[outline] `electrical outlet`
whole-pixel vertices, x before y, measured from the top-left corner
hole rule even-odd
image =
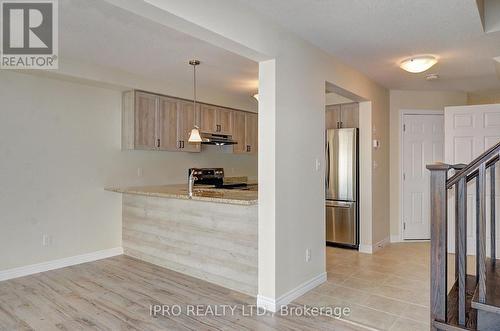
[[[43,234],[42,239],[42,245],[43,247],[47,247],[51,245],[52,243],[52,236],[47,234]]]
[[[305,258],[306,262],[310,262],[311,258],[311,251],[308,247],[305,252]]]

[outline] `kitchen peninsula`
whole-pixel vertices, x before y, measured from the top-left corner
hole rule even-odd
[[[123,194],[122,204],[123,234],[123,248],[126,255],[223,286],[253,296],[257,295],[257,240],[258,226],[257,185],[251,185],[244,189],[218,189],[201,186],[194,189],[192,198],[188,194],[187,185],[168,185],[124,188],[107,188],[106,190]]]

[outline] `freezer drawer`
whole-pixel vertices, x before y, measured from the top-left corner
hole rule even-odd
[[[329,242],[355,246],[358,244],[357,241],[356,202],[330,201],[326,201],[326,241]]]

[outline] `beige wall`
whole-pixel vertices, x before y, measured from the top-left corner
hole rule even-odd
[[[326,93],[326,105],[332,105],[348,103],[352,103],[354,101],[350,99],[341,95],[331,92],[328,93]]]
[[[464,105],[467,103],[467,94],[462,92],[417,91],[412,91],[390,90],[390,171],[391,175],[390,180],[390,225],[391,241],[400,241],[400,208],[401,204],[400,181],[400,138],[401,134],[400,121],[400,110],[444,110],[445,106]]]
[[[324,179],[324,132],[325,82],[329,82],[370,102],[365,112],[359,115],[375,119],[365,127],[362,144],[370,147],[372,135],[372,124],[376,125],[383,148],[364,155],[363,161],[368,165],[375,159],[380,166],[376,172],[378,178],[372,178],[371,166],[365,167],[365,182],[370,210],[361,209],[370,218],[374,215],[372,227],[377,229],[370,238],[365,238],[368,245],[389,234],[388,219],[389,168],[382,166],[388,162],[389,152],[388,132],[389,128],[389,92],[358,71],[348,66],[329,54],[317,48],[239,2],[227,0],[217,0],[218,6],[209,6],[205,0],[173,0],[167,1],[151,0],[147,3],[107,0],[117,5],[166,25],[180,30],[257,61],[275,60],[274,64],[267,66],[266,74],[260,73],[259,146],[259,155],[270,163],[259,162],[259,181],[261,186],[266,186],[273,195],[259,201],[259,253],[272,254],[263,265],[259,260],[259,297],[270,302],[278,300],[288,293],[313,280],[321,279],[325,272]],[[305,249],[311,249],[311,261],[305,261]],[[316,169],[316,159],[322,163],[320,169]],[[262,236],[267,231],[275,235]]]
[[[500,93],[496,94],[484,95],[471,93],[467,93],[467,104],[470,105],[492,104],[500,103]]]
[[[219,151],[217,147],[210,147],[201,153],[138,151],[121,151],[121,91],[3,70],[0,76],[0,211],[0,270],[12,268],[121,246],[121,198],[119,194],[103,191],[104,186],[127,185],[184,183],[188,166],[224,167],[229,175],[247,175],[255,178],[257,174],[257,157],[231,154]],[[53,243],[48,247],[42,247],[42,234],[51,234]],[[142,176],[138,177],[138,168],[142,169]]]

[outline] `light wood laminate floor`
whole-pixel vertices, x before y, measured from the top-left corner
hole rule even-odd
[[[220,316],[196,317],[185,314],[176,317],[168,316],[150,317],[150,304],[174,305],[201,304],[209,305],[255,305],[255,298],[194,278],[125,256],[119,256],[107,259],[51,271],[12,280],[0,282],[0,330],[184,330],[365,330],[345,322],[336,320],[329,316],[311,317],[296,317],[273,315],[246,317],[240,309],[233,315]]]

